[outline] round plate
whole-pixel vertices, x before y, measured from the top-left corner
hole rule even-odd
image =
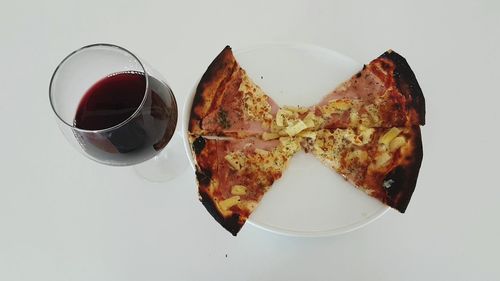
[[[296,236],[326,236],[349,232],[368,224],[383,215],[389,208],[351,185],[343,177],[324,165],[311,154],[299,152],[291,160],[281,179],[275,182],[246,223],[275,233]],[[245,49],[233,50],[236,59],[251,78],[279,105],[293,105],[310,106],[316,104],[327,94],[362,68],[363,65],[348,57],[331,50],[315,46],[302,44],[265,44]],[[187,135],[187,126],[192,100],[195,90],[193,90],[187,100],[184,110],[183,126],[185,135]],[[193,169],[194,165],[186,138],[185,144]]]

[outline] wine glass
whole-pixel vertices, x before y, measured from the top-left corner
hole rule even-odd
[[[70,143],[89,158],[103,164],[115,166],[123,166],[134,165],[135,170],[143,177],[151,181],[165,181],[173,178],[183,170],[187,163],[183,152],[180,134],[176,134],[178,111],[176,100],[172,91],[160,74],[125,48],[110,44],[93,44],[81,48],[71,53],[57,66],[50,81],[49,92],[50,102],[60,128]]]

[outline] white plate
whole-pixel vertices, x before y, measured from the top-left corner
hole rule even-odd
[[[349,232],[366,225],[383,215],[389,208],[351,185],[340,176],[321,163],[312,155],[300,152],[291,159],[289,166],[282,176],[265,195],[258,207],[246,223],[275,233],[294,236],[326,236]],[[361,69],[362,65],[350,58],[331,50],[311,45],[297,44],[267,44],[233,51],[237,60],[253,80],[279,105],[296,105],[309,106],[318,102],[333,89]],[[187,100],[184,110],[183,126],[185,135],[187,134],[187,126],[194,89]],[[193,168],[193,160],[189,151],[189,145],[186,138],[185,145]]]

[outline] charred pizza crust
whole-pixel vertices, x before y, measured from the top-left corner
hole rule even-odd
[[[239,67],[235,59],[229,46],[226,46],[218,56],[211,63],[199,82],[193,99],[188,129],[190,133],[197,134],[202,134],[203,132],[201,122],[216,105],[217,101],[220,102],[222,90],[231,78],[233,73]]]
[[[416,120],[419,125],[425,125],[425,115],[426,111],[425,106],[425,99],[414,73],[404,57],[392,50],[388,50],[377,59],[381,61],[382,66],[384,62],[390,65],[389,69],[391,69],[390,73],[395,82],[397,88],[407,99],[407,107],[412,110],[409,111],[415,116],[411,116],[411,120]],[[416,123],[411,125],[417,125]]]
[[[220,180],[218,171],[219,163],[217,147],[217,141],[208,139],[201,136],[190,136],[190,141],[193,154],[196,164],[196,178],[198,183],[199,199],[210,214],[216,221],[232,234],[235,236],[242,227],[246,219],[240,213],[234,212],[230,214],[224,214],[218,205],[215,196],[215,190],[216,190]]]

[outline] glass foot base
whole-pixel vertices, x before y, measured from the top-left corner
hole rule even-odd
[[[161,153],[149,160],[134,166],[135,172],[141,177],[150,182],[167,182],[177,177],[185,170],[188,165],[188,161],[183,145],[183,140],[180,133],[176,132],[170,141]]]

